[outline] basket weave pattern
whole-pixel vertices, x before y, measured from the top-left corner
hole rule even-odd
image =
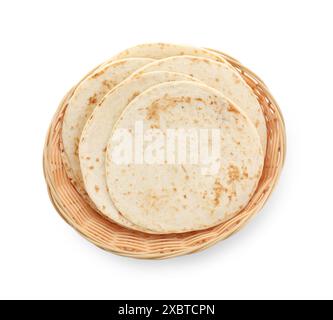
[[[128,229],[110,221],[103,217],[91,207],[81,194],[74,187],[66,172],[62,157],[61,131],[63,118],[67,103],[74,89],[70,91],[61,103],[55,115],[48,132],[43,155],[44,173],[52,203],[61,216],[74,228],[86,238],[99,247],[108,251],[121,255],[138,258],[155,259],[168,258],[200,251],[228,237],[243,227],[249,219],[255,215],[264,205],[275,186],[281,172],[285,159],[286,145],[285,128],[283,118],[278,106],[265,84],[251,71],[229,56],[219,52],[228,62],[236,68],[257,96],[265,115],[268,139],[264,170],[256,192],[244,210],[230,220],[210,229],[180,234],[158,235],[144,233]]]

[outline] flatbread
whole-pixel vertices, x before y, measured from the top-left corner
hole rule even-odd
[[[139,57],[143,58],[162,59],[174,56],[187,55],[203,57],[209,58],[218,61],[222,62],[227,63],[225,59],[221,55],[206,49],[189,46],[172,44],[164,43],[151,43],[147,44],[141,44],[130,48],[116,55],[113,59],[135,58]]]
[[[129,78],[120,84],[104,98],[103,102],[96,108],[84,128],[81,141],[79,147],[80,162],[86,191],[90,198],[101,213],[121,225],[137,229],[140,229],[119,214],[118,210],[114,206],[108,193],[105,177],[105,150],[114,125],[119,118],[126,107],[133,99],[147,89],[159,83],[180,80],[196,80],[183,74],[164,72],[150,72]]]
[[[261,175],[264,159],[263,151],[257,131],[246,115],[218,91],[203,84],[186,81],[175,81],[155,86],[145,91],[130,103],[115,125],[108,145],[106,157],[106,179],[111,199],[122,215],[135,224],[158,233],[178,233],[209,228],[229,219],[234,216],[247,205],[256,188]],[[119,130],[134,130],[137,121],[144,123],[144,130],[153,128],[161,130],[165,136],[168,129],[221,129],[217,142],[221,148],[217,173],[205,175],[201,164],[173,164],[161,162],[160,164],[134,163],[119,164],[116,155],[120,148]]]
[[[153,61],[153,59],[143,58],[131,58],[114,61],[103,65],[95,70],[95,72],[80,82],[69,101],[64,117],[62,128],[63,157],[66,169],[79,191],[84,192],[83,188],[83,184],[78,154],[78,147],[83,127],[94,109],[105,95],[107,93],[136,70]]]
[[[218,90],[235,103],[239,107],[243,110],[255,126],[259,134],[264,153],[266,149],[267,139],[267,132],[265,118],[262,110],[257,98],[250,87],[246,83],[239,73],[227,63],[219,62],[206,58],[190,56],[176,56],[156,61],[142,68],[138,73],[143,72],[157,71],[158,70],[162,71],[179,72],[193,76],[209,86]]]

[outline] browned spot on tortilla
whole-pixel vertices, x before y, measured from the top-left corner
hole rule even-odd
[[[160,106],[159,105],[159,101],[157,100],[158,101],[154,101],[148,109],[147,112],[147,120],[153,120],[158,121],[159,119],[159,110]]]
[[[92,170],[94,169],[94,166],[90,166],[89,169]]]
[[[146,195],[144,203],[147,205],[145,206],[149,211],[149,209],[153,209],[157,210],[160,209],[160,197],[155,194],[155,192],[151,191]]]
[[[200,59],[195,57],[194,57],[190,59],[192,63],[193,62],[197,62],[201,60]]]
[[[143,71],[139,71],[133,75],[132,78],[134,79],[138,79],[145,73]]]
[[[230,202],[234,197],[238,196],[237,195],[236,192],[233,190],[234,191],[230,191],[228,194],[228,198]]]
[[[140,93],[141,92],[137,91],[136,92],[135,91],[131,97],[130,97],[128,101],[130,102],[131,101],[137,97]]]
[[[237,166],[231,165],[230,165],[228,169],[228,175],[230,180],[228,181],[231,182],[236,181],[240,179],[240,175],[239,168]]]
[[[239,114],[240,113],[238,109],[236,108],[231,104],[229,104],[228,109],[229,112],[234,112],[232,113]]]
[[[226,191],[225,190],[225,189],[222,185],[220,181],[220,179],[216,179],[215,182],[213,189],[215,194],[214,200],[214,204],[216,207],[220,205],[220,199],[222,192]]]
[[[260,127],[259,126],[259,120],[256,120],[255,125],[256,128]]]
[[[98,185],[95,185],[95,191],[98,192],[99,192],[100,189]]]
[[[124,61],[119,61],[113,64],[112,66],[115,66],[113,67],[118,66],[116,67],[123,65],[127,63],[127,60],[122,60]]]
[[[146,118],[148,120],[152,120],[158,122],[160,118],[160,112],[165,111],[171,108],[173,108],[179,103],[190,103],[192,98],[183,96],[179,97],[173,97],[175,98],[170,97],[166,94],[162,99],[158,99],[151,104],[147,109],[147,113]]]
[[[161,127],[157,124],[151,124],[150,127],[152,129],[158,129]]]
[[[80,154],[78,152],[79,146],[78,142],[75,141],[74,148],[74,155],[78,156]]]
[[[88,99],[88,102],[90,106],[96,104],[97,102],[97,96],[96,92],[93,96]]]
[[[105,70],[102,70],[96,73],[92,76],[92,79],[95,79],[99,77],[105,73]]]
[[[116,83],[110,79],[109,80],[105,80],[102,82],[103,86],[110,90],[111,89],[116,85]]]
[[[98,158],[96,158],[96,162],[99,162],[101,160]]]
[[[202,98],[196,98],[195,100],[199,102],[204,102]]]

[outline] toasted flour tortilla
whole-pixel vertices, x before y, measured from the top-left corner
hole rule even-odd
[[[227,63],[225,59],[221,55],[206,49],[202,48],[198,48],[190,46],[162,43],[152,43],[148,44],[143,44],[132,47],[120,53],[113,58],[114,59],[135,58],[139,57],[157,59],[162,59],[174,56],[187,55],[203,57],[209,58],[217,61],[221,61]]]
[[[119,214],[118,210],[114,206],[108,192],[105,177],[105,150],[114,125],[119,118],[126,107],[133,99],[147,89],[155,85],[160,83],[178,80],[196,80],[183,74],[164,72],[149,72],[135,77],[131,77],[127,79],[120,84],[104,98],[103,102],[95,109],[91,117],[87,122],[84,128],[81,141],[79,147],[79,152],[81,167],[85,188],[90,198],[99,210],[104,215],[121,225],[137,229],[140,229]]]
[[[83,184],[78,154],[78,147],[83,127],[94,109],[105,95],[107,93],[136,70],[153,61],[153,59],[143,58],[131,58],[111,62],[103,65],[95,70],[95,72],[80,82],[69,101],[64,117],[62,131],[62,139],[64,150],[63,155],[68,173],[79,190],[82,190]]]
[[[155,86],[145,91],[130,103],[115,125],[107,147],[106,162],[106,181],[112,201],[122,215],[135,224],[158,233],[177,233],[203,229],[214,226],[232,217],[245,207],[255,190],[262,172],[264,157],[258,133],[249,118],[229,100],[224,97],[220,92],[201,83],[185,81],[175,81]],[[221,129],[221,134],[217,136],[220,147],[219,165],[216,174],[204,175],[202,166],[197,164],[165,164],[162,160],[160,164],[135,163],[119,164],[116,155],[122,142],[119,138],[119,129],[133,131],[138,120],[144,122],[144,130],[153,128],[158,129],[165,135],[168,129]],[[147,152],[149,144],[146,140],[144,148]]]
[[[147,65],[137,72],[148,72],[157,70],[184,73],[193,76],[207,85],[220,91],[229,99],[233,101],[236,105],[242,109],[255,126],[259,134],[264,153],[266,149],[267,139],[267,133],[266,124],[263,112],[257,98],[250,87],[246,83],[239,73],[232,67],[228,63],[218,62],[206,58],[190,56],[176,56],[156,61],[148,65]]]

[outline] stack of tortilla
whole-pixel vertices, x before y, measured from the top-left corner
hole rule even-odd
[[[63,159],[68,175],[78,191],[105,218],[124,227],[152,234],[182,233],[210,228],[226,221],[241,212],[251,199],[258,185],[263,169],[267,140],[265,117],[256,96],[237,70],[230,65],[224,58],[213,50],[168,44],[144,44],[123,51],[107,62],[98,67],[78,84],[69,100],[64,117],[62,131]],[[180,140],[170,139],[176,132],[183,139],[182,149]]]

